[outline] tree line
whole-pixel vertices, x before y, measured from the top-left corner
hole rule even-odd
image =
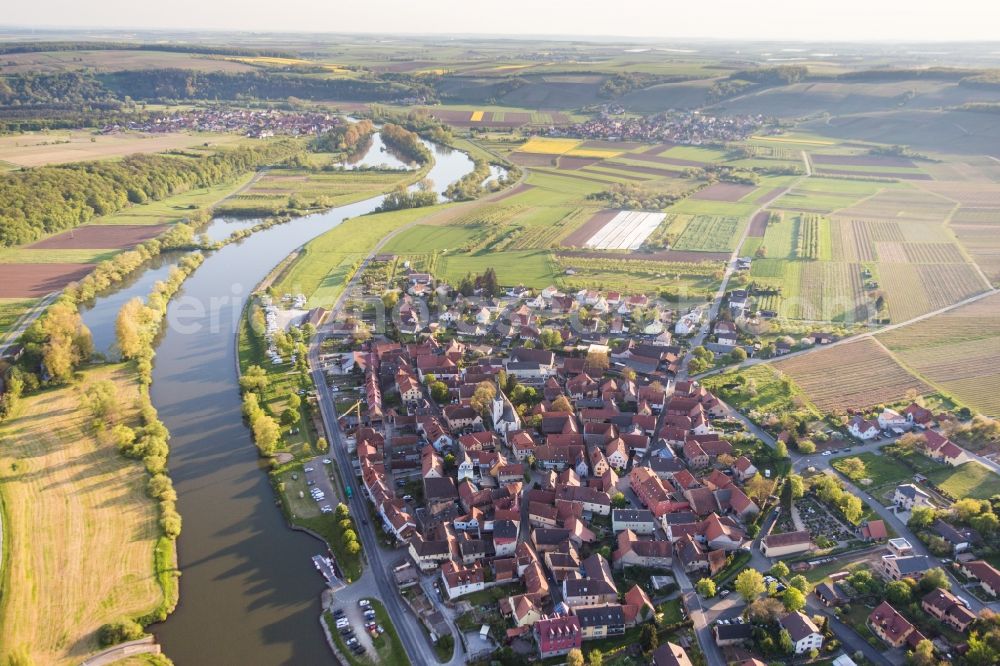
[[[132,205],[160,199],[194,188],[206,187],[229,181],[260,166],[280,162],[300,152],[300,141],[280,140],[225,150],[202,157],[159,155],[133,155],[118,161],[96,161],[12,171],[0,177],[0,246],[10,246],[34,241],[45,235],[70,229],[103,215],[111,214]]]
[[[384,143],[407,160],[421,164],[426,164],[432,161],[432,155],[416,133],[394,123],[385,123],[379,132]]]

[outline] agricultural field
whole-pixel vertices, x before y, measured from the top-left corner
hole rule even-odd
[[[602,211],[602,213],[613,213],[612,217],[587,241],[584,246],[599,249],[611,249],[634,250],[640,247],[651,233],[662,223],[666,216],[662,213],[649,213],[637,211]]]
[[[884,292],[892,322],[901,322],[957,302],[986,290],[988,286],[972,264],[879,264],[877,270],[880,288]]]
[[[872,195],[889,185],[883,183],[855,180],[824,178],[814,176],[801,181],[787,193],[776,200],[773,205],[774,208],[823,214],[847,208]]]
[[[8,329],[12,326],[37,303],[37,299],[29,298],[0,298],[0,340],[1,342]]]
[[[902,400],[913,390],[921,394],[931,392],[931,387],[914,376],[898,363],[888,350],[871,337],[857,340],[786,359],[775,361],[773,365],[780,371],[790,376],[820,410],[827,412],[835,410],[861,409]]]
[[[244,140],[237,134],[197,133],[163,133],[149,134],[134,132],[105,134],[76,130],[67,130],[0,136],[0,160],[20,167],[32,167],[92,160],[112,159],[138,153],[157,153],[176,149],[214,147],[233,144]]]
[[[114,224],[135,225],[142,224],[159,225],[188,219],[192,213],[202,208],[213,208],[228,197],[239,192],[255,179],[255,174],[249,173],[232,182],[205,188],[192,189],[157,201],[129,207],[111,215],[95,218],[91,223],[97,225],[107,225]]]
[[[2,574],[3,593],[0,597],[0,657],[25,648],[35,663],[77,665],[98,648],[96,630],[104,623],[148,613],[164,601],[154,568],[154,549],[160,547],[157,504],[146,493],[147,474],[141,462],[120,456],[112,443],[100,439],[91,427],[92,417],[81,405],[82,387],[106,380],[112,381],[118,391],[121,423],[137,425],[138,383],[132,371],[120,365],[85,370],[86,382],[48,391],[26,399],[18,417],[0,426],[0,490],[3,496],[5,565]]]
[[[878,339],[899,358],[904,365],[929,382],[969,407],[986,414],[1000,416],[1000,317],[1000,296],[994,294],[946,313],[878,335]]]
[[[199,71],[250,72],[256,68],[244,63],[202,55],[167,51],[137,50],[110,50],[51,51],[5,54],[0,72],[10,74],[31,72],[46,73],[56,73],[86,69],[101,72],[171,68]]]
[[[696,215],[691,220],[674,245],[674,249],[685,251],[723,252],[733,250],[738,239],[742,225],[746,223],[746,219],[734,216],[708,215]]]
[[[39,297],[63,289],[67,284],[81,279],[94,269],[94,265],[87,263],[0,263],[0,299],[18,299]]]
[[[665,290],[675,294],[679,302],[704,302],[705,297],[717,289],[723,265],[717,261],[707,261],[701,262],[639,259],[641,254],[625,255],[618,257],[614,255],[596,256],[580,253],[558,253],[554,257],[557,270],[552,279],[564,289],[592,288],[628,292],[656,293]],[[566,274],[566,269],[572,269],[573,275]]]

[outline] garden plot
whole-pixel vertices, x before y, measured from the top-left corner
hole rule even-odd
[[[601,249],[629,249],[633,250],[639,248],[648,236],[662,223],[666,216],[662,213],[654,213],[635,211],[620,211],[600,229],[585,243],[586,247]]]

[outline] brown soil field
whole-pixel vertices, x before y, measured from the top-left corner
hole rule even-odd
[[[597,211],[592,217],[561,241],[561,245],[569,247],[581,247],[604,226],[621,211],[614,209]]]
[[[775,188],[755,199],[755,203],[759,205],[767,205],[779,197],[785,190],[785,188]]]
[[[656,156],[664,152],[677,145],[672,143],[660,143],[649,148],[640,153],[644,155],[649,155]]]
[[[534,186],[526,183],[521,183],[497,196],[491,198],[490,201],[493,202],[501,201],[527,191],[534,188]]]
[[[652,261],[679,262],[698,263],[720,261],[727,261],[730,257],[729,253],[663,250],[655,252],[638,252],[622,253],[595,251],[560,251],[556,253],[560,256],[577,257],[622,259]]]
[[[874,155],[836,155],[810,154],[810,158],[817,164],[824,164],[850,166],[895,167],[904,167],[911,168],[916,166],[911,159],[903,157]]]
[[[653,167],[639,166],[627,164],[622,164],[614,162],[608,162],[604,165],[616,170],[653,175],[659,178],[680,178],[680,172]]]
[[[601,161],[599,158],[574,157],[563,155],[558,158],[558,168],[561,170],[576,170],[584,167],[589,166]]]
[[[439,63],[432,61],[399,61],[384,65],[374,65],[369,68],[377,72],[402,73],[431,68]]]
[[[757,188],[752,185],[745,185],[737,183],[717,182],[691,195],[691,198],[701,200],[728,202],[737,202]]]
[[[878,342],[870,337],[774,363],[774,367],[790,376],[822,411],[831,411],[837,409],[865,409],[880,404],[893,403],[903,399],[909,390],[914,389],[923,394],[931,391],[931,387],[911,374]]]
[[[247,64],[218,57],[162,51],[114,50],[97,50],[93,51],[54,51],[3,55],[0,72],[7,74],[30,72],[53,73],[89,69],[105,72],[129,70],[172,68],[209,72],[219,71],[228,72],[239,72],[256,71],[255,67]]]
[[[868,178],[879,178],[905,180],[924,180],[928,181],[932,180],[931,176],[927,174],[914,172],[880,172],[874,173],[854,171],[847,169],[840,169],[817,166],[816,171],[817,175],[829,175],[862,176]]]
[[[29,133],[0,137],[0,160],[21,166],[29,167],[113,158],[139,153],[153,153],[208,144],[213,145],[231,144],[242,139],[238,135],[183,133],[150,134],[133,132],[98,135],[83,131],[57,131],[46,134]]]
[[[165,231],[169,225],[89,225],[70,230],[42,240],[25,247],[32,249],[96,249],[129,248],[156,237]]]
[[[45,263],[43,264],[0,264],[0,298],[15,298],[38,297],[56,291],[62,290],[67,284],[81,279],[92,271],[94,267],[92,264],[66,263]]]
[[[768,211],[759,211],[751,220],[747,234],[748,237],[754,237],[763,238],[766,230],[767,224],[770,214]]]
[[[952,225],[957,224],[980,225],[991,225],[1000,224],[1000,208],[985,208],[967,207],[963,206],[953,215],[950,222]]]
[[[546,154],[528,153],[516,151],[511,153],[508,157],[511,161],[520,166],[534,167],[547,166],[552,166],[553,161],[555,156]]]

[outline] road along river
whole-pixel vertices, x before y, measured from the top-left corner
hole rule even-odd
[[[158,347],[151,391],[152,400],[171,435],[170,473],[179,496],[177,504],[184,521],[178,549],[181,572],[179,606],[165,623],[152,627],[166,654],[180,666],[207,664],[319,664],[333,661],[317,619],[323,582],[309,559],[323,548],[313,537],[289,529],[275,500],[263,463],[241,418],[234,343],[238,320],[249,293],[277,263],[304,243],[350,218],[370,212],[382,201],[380,196],[266,229],[212,253],[187,281],[168,309],[167,326]],[[463,152],[435,148],[435,164],[428,175],[438,192],[472,170],[472,162]]]

